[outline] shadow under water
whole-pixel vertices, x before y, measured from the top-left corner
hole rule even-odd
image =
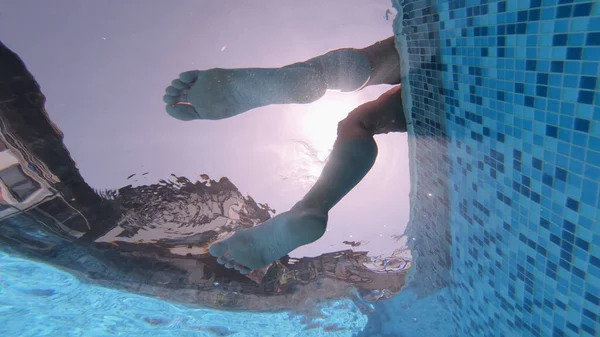
[[[17,55],[0,42],[0,250],[56,266],[92,283],[185,304],[232,310],[279,310],[304,308],[322,300],[346,297],[354,298],[359,306],[368,311],[372,306],[368,303],[389,298],[403,287],[410,262],[398,254],[385,258],[368,257],[367,253],[350,250],[329,253],[313,258],[292,259],[288,255],[268,267],[245,276],[222,266],[207,251],[211,244],[237,231],[261,224],[276,212],[267,205],[258,203],[252,198],[243,196],[229,179],[222,178],[216,181],[203,174],[195,181],[173,175],[171,179],[144,186],[126,186],[117,190],[94,191],[83,179],[62,140],[64,135],[50,119],[44,108],[45,98],[35,80]]]

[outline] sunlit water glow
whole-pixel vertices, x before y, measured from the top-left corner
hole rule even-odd
[[[311,104],[302,117],[300,127],[302,133],[305,137],[304,141],[295,141],[294,149],[301,162],[302,170],[304,174],[300,174],[300,181],[305,185],[313,185],[321,173],[326,161],[332,150],[337,134],[337,129],[338,123],[346,117],[348,113],[359,105],[358,101],[353,97],[333,93],[329,93],[317,102]]]
[[[329,94],[318,101],[310,105],[302,119],[301,127],[308,141],[316,151],[319,160],[324,160],[330,153],[337,135],[337,124],[346,117],[348,113],[359,105],[358,101],[353,97],[337,94]]]

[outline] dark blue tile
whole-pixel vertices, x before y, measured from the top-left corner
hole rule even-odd
[[[537,69],[537,61],[535,60],[527,60],[526,63],[526,70],[531,71],[536,71]]]
[[[590,126],[590,121],[585,119],[579,118],[575,118],[574,122],[574,126],[575,130],[585,132],[589,132]]]
[[[569,264],[572,262],[572,254],[567,251],[561,249],[560,258]],[[563,230],[562,237],[564,241],[562,242],[573,242],[574,240],[574,235],[571,233],[564,231]],[[572,270],[573,266],[569,265],[564,269]]]
[[[589,3],[584,3],[575,5],[573,12],[573,17],[589,16],[592,8],[592,2],[587,2]]]
[[[535,98],[531,96],[525,96],[524,101],[524,105],[530,107],[534,107],[535,103]]]
[[[577,212],[578,212],[579,208],[579,202],[569,197],[568,199],[567,197],[566,205],[567,207]]]
[[[597,336],[596,331],[596,330],[590,327],[584,323],[582,323],[580,327],[581,327],[581,329],[585,331],[592,336]]]
[[[498,36],[497,39],[497,46],[503,46],[501,47],[505,46],[506,40],[507,39],[503,36]]]
[[[529,11],[529,21],[535,21],[540,20],[541,9],[533,9]]]
[[[597,321],[598,319],[598,314],[596,314],[585,308],[583,308],[583,315],[587,317],[593,321]]]
[[[568,328],[578,334],[579,332],[579,328],[573,324],[569,322],[566,323],[567,328]],[[576,275],[582,278],[582,279],[585,277],[582,277],[578,275]]]
[[[546,219],[544,218],[540,218],[540,226],[548,230],[549,230],[550,226],[550,222]]]
[[[589,262],[593,265],[598,268],[600,268],[600,259],[592,255],[590,255],[590,259]]]
[[[560,180],[565,181],[566,181],[567,177],[567,171],[558,167],[556,167],[555,172],[555,177]]]
[[[542,0],[530,0],[530,8],[532,8],[541,7],[542,3]]]
[[[527,23],[520,23],[516,25],[516,33],[519,34],[525,34],[527,31]]]
[[[589,249],[589,242],[586,241],[580,238],[576,238],[575,244],[580,248],[587,252]]]
[[[584,271],[574,266],[573,265],[571,272],[576,276],[582,279],[582,280],[585,279],[585,275],[586,275]]]
[[[522,170],[522,166],[521,162],[520,162],[516,160],[515,161],[514,159],[513,164],[514,169],[520,172]]]
[[[515,83],[515,92],[518,93],[524,93],[524,83]]]
[[[593,304],[597,306],[600,305],[600,298],[594,295],[589,292],[586,291],[585,295],[585,299],[587,300]]]
[[[540,170],[542,169],[542,161],[540,159],[536,158],[532,158],[532,166],[537,169]]]
[[[546,135],[552,137],[557,138],[558,132],[558,130],[556,126],[548,125],[546,127]]]
[[[560,6],[557,8],[556,17],[557,19],[564,18],[569,18],[571,15],[572,10],[573,6],[571,5],[566,5],[564,6]]]
[[[567,59],[572,60],[580,60],[582,56],[582,51],[584,50],[580,47],[570,47],[568,48],[567,49]]]
[[[506,12],[506,1],[501,1],[497,3],[497,11],[501,13],[502,12]]]
[[[579,103],[588,104],[593,104],[594,100],[594,91],[590,91],[580,90],[578,96],[578,101]]]
[[[516,24],[507,24],[506,27],[506,34],[510,35],[514,35],[516,32]]]
[[[571,262],[561,258],[559,264],[562,268],[570,272],[572,267]],[[562,250],[561,253],[561,257],[564,253],[565,254]]]
[[[567,45],[568,35],[569,34],[555,34],[553,37],[553,46],[565,46]]]
[[[513,149],[513,157],[517,160],[521,160],[522,158],[522,152],[516,149]]]
[[[563,72],[564,70],[564,61],[552,61],[551,64],[551,71],[554,72]]]
[[[575,232],[575,227],[577,226],[571,222],[567,220],[563,220],[563,228],[568,231],[571,232]]]
[[[537,78],[537,84],[547,85],[548,83],[548,74],[546,73],[538,73]]]
[[[506,25],[499,25],[496,27],[497,33],[497,35],[505,35],[506,33]]]
[[[497,91],[497,100],[504,101],[505,99],[505,92],[501,91]]]
[[[596,81],[597,81],[596,77],[586,76],[582,76],[580,80],[580,88],[582,89],[595,90],[596,86]]]
[[[589,32],[587,35],[586,41],[586,45],[591,46],[600,46],[600,32]]]
[[[522,10],[518,12],[517,13],[517,21],[520,22],[526,22],[528,19],[528,11],[526,10]]]
[[[542,178],[542,182],[547,185],[551,187],[553,186],[553,177],[551,175],[544,173]]]
[[[547,95],[548,87],[544,86],[539,86],[539,84],[536,88],[536,95],[539,96],[543,97],[547,97]]]

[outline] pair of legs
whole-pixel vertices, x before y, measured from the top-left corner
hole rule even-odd
[[[373,101],[362,104],[351,112],[338,124],[337,137],[331,154],[320,177],[305,197],[293,206],[291,210],[280,214],[260,225],[237,233],[231,237],[211,246],[210,253],[228,268],[234,268],[244,274],[266,266],[300,246],[316,241],[325,233],[329,210],[360,182],[373,165],[377,154],[377,147],[373,137],[376,134],[407,131],[401,98],[399,59],[394,44],[395,38],[391,37],[362,49],[338,49],[312,59],[280,68],[220,69],[184,72],[167,88],[164,100],[167,104],[167,112],[175,118],[183,120],[228,118],[257,107],[271,104],[310,103],[322,97],[327,90],[355,91],[369,85],[388,84],[396,86]]]

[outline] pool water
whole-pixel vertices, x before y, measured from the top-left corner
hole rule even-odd
[[[218,311],[207,309],[194,309],[160,300],[92,285],[79,281],[75,276],[44,264],[0,254],[0,265],[3,274],[0,283],[0,319],[5,322],[0,329],[0,335],[5,336],[148,336],[254,336],[351,336],[366,325],[367,317],[349,300],[333,300],[319,308],[320,317],[310,324],[301,312],[259,313]]]
[[[598,336],[600,332],[600,143],[600,3],[596,1],[554,0],[495,1],[479,0],[393,0],[397,13],[393,26],[401,62],[404,109],[410,113],[408,134],[411,190],[410,195],[410,221],[405,233],[411,257],[406,286],[391,299],[368,304],[353,297],[316,302],[309,310],[257,312],[199,309],[159,299],[162,291],[165,298],[171,298],[170,290],[160,290],[147,297],[86,282],[71,273],[8,253],[0,253],[0,311],[2,336],[136,336],[140,335],[181,336],[366,336],[371,337],[452,336]]]

